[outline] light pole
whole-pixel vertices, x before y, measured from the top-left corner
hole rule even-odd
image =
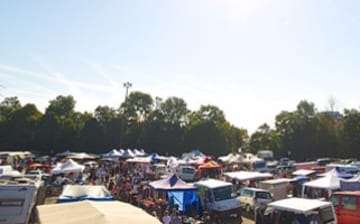
[[[132,87],[132,83],[128,82],[126,82],[122,85],[124,86],[126,90],[125,95],[125,102],[128,96],[128,89]]]

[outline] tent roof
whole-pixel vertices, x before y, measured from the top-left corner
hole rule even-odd
[[[249,171],[238,171],[236,172],[230,172],[224,173],[224,175],[229,177],[233,179],[235,179],[241,181],[257,179],[264,179],[273,177],[274,176],[270,173],[264,173]]]
[[[178,191],[195,190],[198,188],[194,186],[186,183],[178,177],[177,176],[176,174],[171,174],[166,177],[166,178],[155,181],[149,183],[150,186],[156,190],[165,191]]]
[[[268,206],[280,209],[297,213],[304,213],[309,212],[320,207],[320,208],[331,205],[331,203],[330,202],[322,201],[314,199],[294,198],[287,198],[289,199],[285,199],[273,202],[269,204],[268,205]]]
[[[75,172],[82,172],[84,170],[85,166],[77,163],[71,159],[68,159],[65,163],[61,164],[57,164],[57,166],[53,169],[51,171],[52,174],[68,173]]]
[[[123,154],[115,149],[112,149],[111,151],[105,154],[102,155],[105,157],[121,157],[122,155]]]
[[[87,153],[84,152],[80,153],[72,153],[72,155],[68,156],[67,157],[67,158],[76,159],[96,159],[97,157],[97,156],[89,154]]]
[[[317,176],[325,176],[330,175],[342,178],[350,178],[354,175],[343,172],[339,171],[339,169],[335,168],[325,173],[320,174]]]
[[[350,179],[341,179],[342,182],[350,182],[348,183],[353,182],[360,182],[360,175],[356,176]]]
[[[98,197],[102,197],[111,196],[110,192],[104,187],[106,186],[98,185],[65,185],[64,188],[60,197],[81,197],[87,195],[85,196]]]
[[[221,168],[221,166],[216,162],[212,160],[209,161],[203,164],[198,167],[200,169],[208,169],[217,168]]]
[[[336,189],[340,189],[340,178],[336,176],[331,175],[327,175],[327,176],[311,181],[304,184],[304,186],[316,188],[327,189],[335,190]]]
[[[151,163],[152,159],[151,161],[151,157],[137,157],[133,158],[130,158],[126,160],[128,163]]]
[[[61,204],[43,205],[38,207],[40,223],[45,224],[96,224],[100,223],[105,224],[131,223],[132,224],[141,224],[145,223],[150,224],[160,224],[161,222],[141,209],[126,203],[117,201],[105,202],[82,201],[78,202]]]

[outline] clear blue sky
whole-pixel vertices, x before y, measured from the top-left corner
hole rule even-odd
[[[78,0],[46,1],[34,0],[18,1],[0,1],[0,84],[6,87],[0,89],[2,96],[18,96],[23,104],[30,102],[35,103],[42,112],[50,100],[61,94],[74,96],[77,102],[76,110],[93,111],[98,104],[118,107],[124,98],[125,91],[122,84],[127,81],[134,83],[130,91],[139,90],[163,98],[178,96],[186,101],[190,109],[195,110],[202,104],[213,104],[224,110],[227,119],[236,126],[246,128],[252,132],[265,121],[273,126],[275,116],[282,110],[294,110],[300,100],[305,99],[315,103],[318,110],[326,110],[330,96],[335,97],[337,109],[350,108],[359,108],[358,97],[360,93],[359,83],[360,17],[360,0],[354,0],[204,0],[129,0],[87,1]]]

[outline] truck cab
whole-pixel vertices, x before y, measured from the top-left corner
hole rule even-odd
[[[219,220],[223,223],[227,223],[226,220],[229,219],[242,219],[241,214],[241,210],[240,201],[236,199],[236,194],[233,193],[233,185],[230,183],[214,179],[207,179],[194,183],[199,189],[199,195],[202,203],[205,209],[207,209],[211,217],[215,220]]]
[[[330,200],[334,206],[339,224],[358,223],[360,223],[360,191],[343,191],[341,192],[336,192],[331,196]]]

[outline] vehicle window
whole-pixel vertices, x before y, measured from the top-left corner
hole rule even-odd
[[[357,198],[354,196],[343,196],[342,199],[342,208],[345,210],[357,210]]]
[[[232,198],[232,186],[227,186],[225,187],[215,188],[213,191],[215,201],[219,201],[228,199]]]
[[[334,195],[334,197],[333,195],[330,199],[331,204],[332,203],[335,208],[337,208],[339,203],[339,197]]]
[[[334,214],[331,206],[329,206],[321,209],[319,214],[321,219],[324,223],[328,223],[334,220],[335,220]]]
[[[246,189],[245,189],[241,191],[241,196],[247,197],[251,197],[251,191]]]
[[[193,174],[194,172],[194,170],[190,168],[183,168],[183,173],[186,174]]]
[[[256,194],[255,198],[270,199],[272,199],[270,193],[266,192],[256,192]]]

